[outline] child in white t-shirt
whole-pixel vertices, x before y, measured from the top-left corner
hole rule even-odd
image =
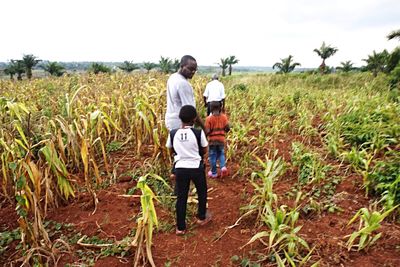
[[[184,235],[186,232],[186,212],[187,202],[190,185],[190,181],[193,181],[197,191],[198,199],[198,219],[196,223],[199,225],[205,225],[212,219],[207,213],[207,186],[203,161],[203,157],[208,145],[207,139],[203,130],[194,128],[193,125],[197,116],[196,109],[190,105],[186,105],[180,109],[179,117],[182,122],[181,128],[171,131],[168,137],[166,146],[171,149],[174,155],[174,165],[176,180],[176,191],[177,196],[176,209],[176,218],[177,222],[176,235]]]

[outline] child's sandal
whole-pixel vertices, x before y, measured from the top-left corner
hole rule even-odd
[[[207,217],[203,220],[198,219],[196,220],[196,224],[199,226],[203,226],[209,223],[212,219],[212,218],[211,214],[207,213],[206,216]]]
[[[176,229],[176,235],[178,236],[182,236],[186,234],[186,230],[180,230]]]

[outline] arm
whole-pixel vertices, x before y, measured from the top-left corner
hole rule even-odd
[[[167,142],[166,145],[168,149],[169,155],[171,157],[172,167],[170,178],[174,179],[175,178],[174,169],[174,157],[175,155],[171,140],[170,136],[172,135],[168,134]]]
[[[174,161],[174,157],[175,153],[173,147],[173,145],[171,141],[171,135],[169,132],[167,139],[166,146],[168,149],[168,151],[172,159],[172,163]]]
[[[208,84],[207,84],[204,92],[203,95],[204,106],[207,107],[207,99],[209,95]]]
[[[208,147],[204,147],[200,148],[202,149],[203,156],[203,160],[206,161],[207,161],[207,158],[205,156],[208,151]]]
[[[195,124],[201,127],[204,132],[205,130],[205,126],[202,120],[199,116],[198,114],[195,120]]]
[[[200,136],[201,140],[200,142],[201,144],[201,148],[198,148],[202,151],[203,159],[204,160],[205,155],[208,151],[208,142],[204,131],[201,132],[201,138]]]
[[[224,113],[225,111],[225,99],[226,97],[225,92],[225,88],[223,84],[221,82],[221,89],[220,93],[221,101],[221,109]]]
[[[224,128],[225,133],[226,132],[229,132],[230,130],[230,126],[228,123]]]
[[[175,155],[173,148],[169,148],[168,151],[169,149],[169,153],[172,159],[173,162],[174,159],[174,153]]]

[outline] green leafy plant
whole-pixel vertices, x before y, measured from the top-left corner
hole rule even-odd
[[[279,74],[284,73],[288,73],[292,72],[295,68],[296,66],[300,66],[302,64],[295,62],[292,63],[293,57],[294,56],[290,55],[286,58],[281,59],[281,62],[277,62],[273,65],[273,69],[277,68],[280,71],[276,72]]]
[[[302,108],[298,110],[298,118],[297,123],[300,134],[304,136],[314,136],[317,134],[317,130],[313,127],[312,122],[314,116],[312,113],[312,112],[305,108]]]
[[[266,246],[268,252],[272,252],[280,257],[284,257],[289,262],[293,263],[297,262],[301,262],[305,259],[301,256],[303,251],[311,251],[306,241],[297,234],[301,230],[302,226],[295,226],[299,217],[299,212],[295,209],[288,209],[286,205],[282,205],[278,208],[274,212],[270,206],[266,206],[265,211],[262,217],[262,222],[270,229],[267,231],[262,231],[254,235],[245,246],[258,240]]]
[[[371,169],[371,171],[366,174],[366,179],[370,188],[370,191],[381,196],[381,200],[384,204],[386,209],[389,209],[396,205],[400,204],[400,159],[396,154],[393,158],[389,157],[384,160],[377,161]]]
[[[342,177],[334,176],[330,177],[324,185],[319,185],[315,186],[308,192],[306,196],[307,202],[301,207],[302,211],[306,214],[310,214],[314,212],[319,214],[323,211],[327,211],[331,213],[343,210],[335,203],[334,199],[337,185],[340,183]]]
[[[94,74],[105,73],[110,73],[111,71],[111,69],[107,66],[101,63],[99,63],[95,62],[91,64],[88,70],[89,72],[93,72]]]
[[[233,86],[233,90],[242,91],[246,91],[248,90],[248,86],[247,85],[243,83],[238,83],[240,84],[236,84]]]
[[[292,145],[292,161],[293,165],[299,167],[299,171],[298,180],[300,184],[310,183],[315,182],[320,182],[325,179],[327,172],[332,168],[328,165],[324,165],[316,153],[313,153],[308,150],[301,143],[295,142]]]
[[[340,149],[342,146],[342,142],[341,138],[334,134],[328,134],[325,138],[325,140],[329,154],[333,156],[334,157],[338,157],[340,154]]]
[[[365,100],[355,106],[351,105],[337,118],[339,126],[338,130],[345,144],[374,151],[374,153],[387,148],[390,144],[395,144],[398,136],[399,130],[398,122],[399,112],[394,104],[389,104],[382,105],[381,101],[376,99],[369,101]]]
[[[273,185],[275,181],[281,174],[283,170],[284,164],[283,160],[279,157],[275,159],[277,152],[276,150],[271,160],[266,154],[265,158],[266,158],[265,162],[256,156],[258,163],[264,168],[260,171],[252,173],[250,181],[254,188],[254,195],[251,200],[249,205],[242,209],[252,212],[257,211],[257,217],[260,218],[265,212],[267,208],[277,202],[277,195],[273,193]]]
[[[144,265],[148,261],[151,266],[155,266],[152,254],[151,248],[152,244],[152,240],[154,228],[158,228],[158,220],[153,200],[156,199],[155,195],[151,189],[147,184],[146,181],[148,177],[152,177],[156,179],[161,179],[167,187],[168,186],[162,178],[157,175],[151,174],[147,174],[147,175],[140,177],[137,186],[137,188],[141,190],[141,216],[137,219],[138,224],[137,227],[136,234],[132,242],[132,246],[136,247],[136,250],[134,260],[134,266],[139,266]],[[144,249],[146,250],[146,254],[144,253]]]
[[[2,254],[8,249],[8,245],[14,241],[17,240],[21,240],[21,234],[19,229],[15,229],[11,231],[8,231],[0,232],[0,255]]]
[[[113,141],[111,142],[106,145],[106,149],[107,153],[108,153],[120,150],[122,148],[123,144],[122,142],[118,141]]]
[[[101,249],[101,256],[103,257],[114,256],[118,255],[122,257],[124,257],[129,254],[130,245],[132,241],[132,238],[128,236],[123,239],[122,240],[115,243],[110,246]]]
[[[245,257],[242,258],[237,255],[235,255],[231,257],[231,262],[239,266],[244,267],[259,267],[261,266],[260,263],[254,262],[249,259]]]
[[[345,236],[349,238],[346,244],[349,251],[353,248],[357,248],[358,251],[365,249],[367,249],[371,246],[381,237],[381,233],[375,233],[380,227],[382,222],[398,205],[384,212],[375,211],[371,211],[366,208],[361,208],[354,216],[349,222],[348,225],[352,224],[355,221],[360,217],[358,231],[353,232],[350,236]]]
[[[297,92],[296,90],[292,96],[292,100],[294,104],[296,107],[297,109],[297,107],[300,103],[301,99],[301,95],[302,96],[300,91],[297,90]]]

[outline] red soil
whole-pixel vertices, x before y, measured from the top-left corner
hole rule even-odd
[[[258,241],[241,249],[259,229],[254,228],[254,218],[247,218],[221,236],[227,228],[235,223],[241,215],[240,208],[248,204],[253,190],[246,177],[235,176],[209,180],[207,185],[213,189],[209,194],[209,209],[213,217],[212,222],[204,227],[195,227],[192,216],[188,225],[190,232],[181,238],[174,234],[174,214],[157,204],[157,211],[160,222],[170,230],[156,232],[153,237],[154,242],[152,250],[156,266],[210,266],[239,266],[230,260],[234,255],[255,260],[254,252],[263,252],[263,246]],[[303,225],[300,235],[314,248],[312,262],[320,261],[320,266],[400,266],[400,224],[385,222],[380,230],[383,234],[376,244],[366,251],[358,252],[346,250],[344,237],[355,230],[356,224],[347,227],[348,222],[359,208],[369,206],[369,199],[365,197],[365,191],[360,188],[361,176],[346,171],[333,161],[335,175],[340,175],[343,179],[336,189],[334,201],[343,211],[334,213],[324,212],[310,216],[302,216],[297,224]],[[90,197],[83,193],[70,204],[50,212],[46,219],[64,223],[72,223],[77,231],[85,235],[111,239],[117,241],[128,235],[136,225],[136,217],[140,208],[139,198],[126,198],[119,196],[135,185],[131,180],[123,175],[118,183],[97,192],[99,203],[94,215]],[[286,199],[285,194],[297,183],[297,170],[289,166],[285,175],[273,187],[282,203]],[[301,136],[288,135],[276,139],[270,147],[265,147],[265,151],[275,148],[279,149],[279,154],[285,161],[290,162],[291,143],[296,140],[301,141]],[[1,231],[17,228],[15,212],[11,206],[1,207],[0,215]],[[131,266],[133,262],[133,252],[123,258],[114,257],[98,258],[94,266]],[[134,160],[129,153],[114,155],[114,164],[119,163],[119,175],[132,168]],[[58,266],[79,261],[77,253],[62,256]],[[233,162],[228,162],[233,174],[237,173],[240,159],[239,152]],[[15,258],[10,251],[0,258],[2,265]],[[320,140],[309,140],[310,145],[320,146]],[[72,252],[82,248],[77,245],[73,245]],[[189,214],[196,210],[192,203]],[[264,262],[261,266],[268,266],[273,264]]]

